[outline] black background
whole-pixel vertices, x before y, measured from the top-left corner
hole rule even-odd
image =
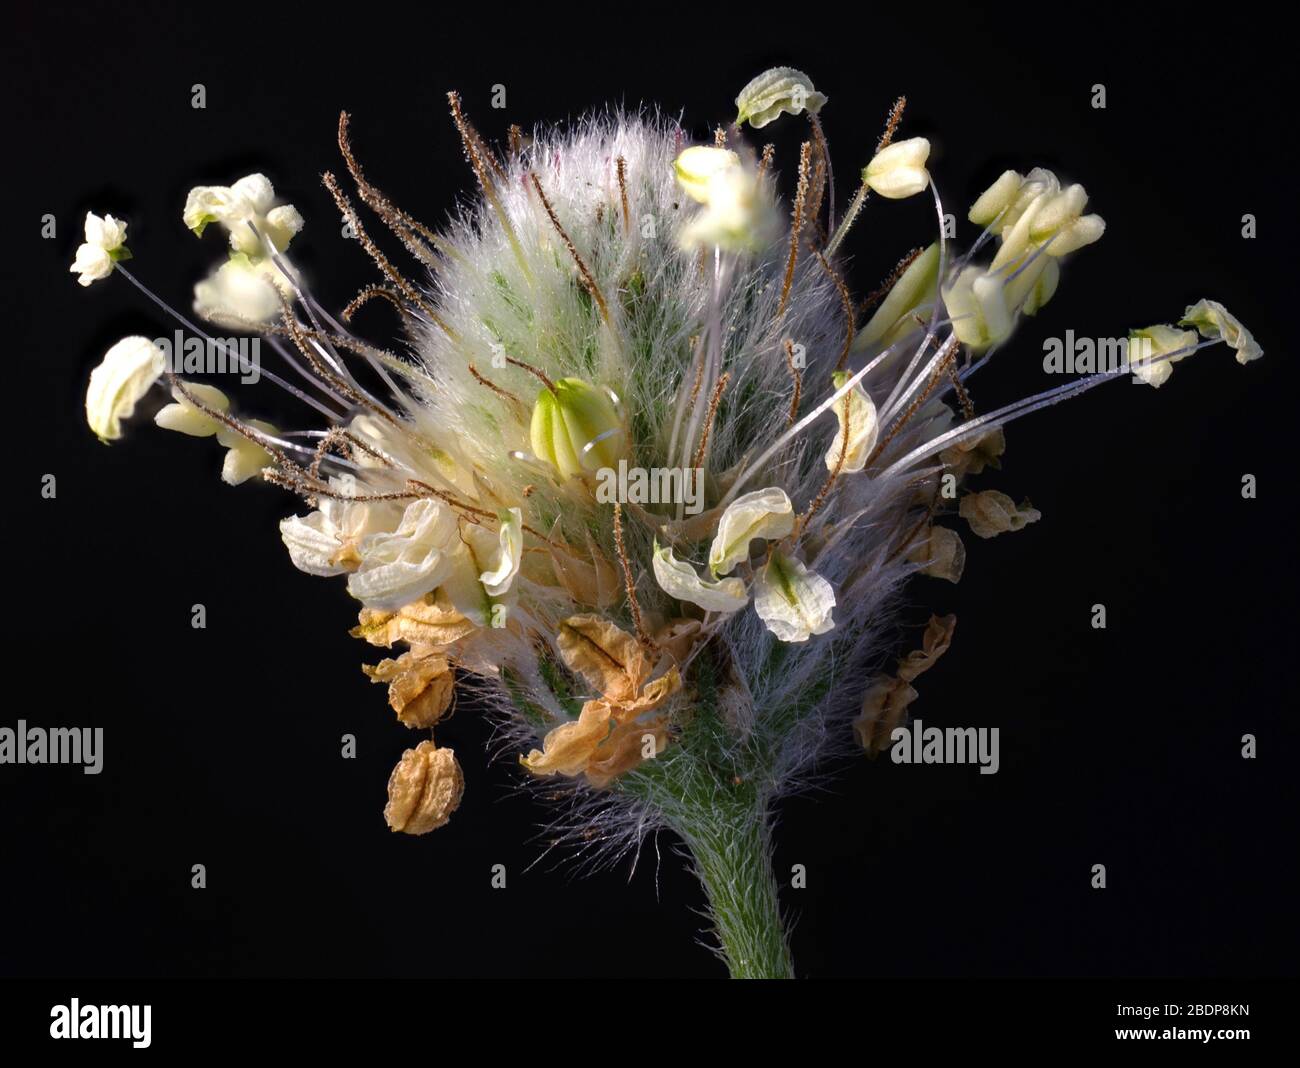
[[[823,793],[782,805],[777,871],[807,865],[808,888],[786,891],[797,971],[804,976],[1275,976],[1295,973],[1295,494],[1293,72],[1275,26],[1244,14],[1145,19],[1080,14],[1058,25],[1023,7],[958,18],[918,6],[857,25],[811,10],[531,7],[526,17],[494,4],[453,17],[437,7],[214,11],[19,4],[4,46],[7,166],[5,359],[10,415],[5,722],[105,727],[105,772],[93,778],[72,767],[0,767],[0,973],[21,976],[722,976],[723,967],[698,945],[700,896],[666,839],[648,842],[638,865],[589,875],[539,863],[539,802],[520,793],[512,756],[489,764],[490,730],[466,704],[441,736],[465,766],[466,800],[448,827],[425,839],[389,834],[381,818],[387,772],[411,739],[358,667],[375,653],[346,635],[355,615],[339,583],[308,578],[290,567],[275,527],[297,504],[268,485],[223,486],[215,446],[140,425],[107,449],[83,425],[82,399],[88,371],[118,336],[172,331],[120,278],[82,290],[67,271],[87,208],[128,218],[136,273],[179,307],[222,252],[219,238],[195,241],[179,221],[185,190],[262,169],[308,221],[293,250],[325,305],[337,308],[372,277],[356,243],[344,241],[319,173],[340,167],[333,141],[338,109],[353,111],[354,142],[370,176],[408,210],[434,224],[472,184],[444,103],[453,86],[488,139],[612,103],[656,102],[704,137],[751,75],[780,62],[803,67],[831,100],[823,114],[844,200],[895,95],[911,98],[904,134],[930,136],[937,186],[957,216],[1004,167],[1042,164],[1085,184],[1109,232],[1070,262],[1058,296],[974,386],[984,410],[1044,386],[1040,339],[1069,329],[1094,338],[1173,318],[1202,295],[1222,299],[1255,333],[1268,356],[1243,369],[1221,348],[1184,363],[1158,393],[1121,382],[1013,426],[997,487],[1042,509],[1040,524],[970,549],[962,584],[917,581],[903,623],[956,611],[957,638],[912,709],[929,724],[1001,727],[1001,772],[856,761]],[[856,289],[866,292],[933,224],[926,204],[872,203],[853,245]],[[248,404],[284,425],[297,419],[263,383]],[[771,129],[787,174],[802,130],[790,120]],[[378,308],[357,321],[380,340],[393,324]],[[342,733],[357,735],[359,759],[339,759]],[[57,474],[57,500],[39,499],[40,475]],[[37,236],[45,212],[58,218],[57,240]],[[192,864],[207,865],[207,890],[190,889]],[[1258,736],[1258,760],[1240,758],[1245,732]],[[1241,499],[1243,473],[1258,477],[1258,500]],[[207,630],[190,628],[193,603],[207,605]],[[1095,863],[1107,865],[1108,889],[1089,889]],[[508,109],[489,107],[493,84],[506,85]],[[207,109],[190,108],[192,84],[206,85]],[[1089,626],[1096,602],[1107,605],[1108,629]],[[507,890],[488,885],[496,863],[509,870]],[[1107,109],[1090,107],[1093,84],[1106,84]],[[1258,217],[1256,240],[1239,236],[1246,212]]]

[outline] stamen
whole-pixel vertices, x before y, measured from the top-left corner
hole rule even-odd
[[[924,251],[922,247],[916,247],[902,258],[874,291],[867,296],[858,307],[859,314],[864,314],[874,308],[892,289],[897,283],[903,274]]]
[[[852,296],[846,284],[840,276],[832,267],[821,251],[814,250],[814,254],[825,271],[833,281],[839,294],[845,317],[846,325],[846,336],[844,345],[836,365],[836,371],[843,370],[845,365],[855,336],[854,311]]]
[[[712,425],[715,419],[722,395],[730,379],[730,372],[722,374],[715,386],[712,393],[701,435],[700,441],[691,466],[695,469],[702,468]]]
[[[531,285],[532,274],[516,234],[502,206],[487,172],[478,136],[463,114],[458,93],[452,91],[447,94],[453,118],[461,137],[466,155],[474,170],[480,186],[507,238],[523,275]],[[500,170],[499,165],[495,165],[495,169]],[[496,164],[494,160],[488,165]]]
[[[557,388],[555,384],[545,373],[529,364],[507,356],[505,358],[507,363],[527,371],[535,376],[542,381],[546,388],[553,394],[557,393]]]
[[[409,316],[409,312],[403,304],[400,295],[396,290],[386,286],[378,285],[372,285],[362,289],[342,311],[341,316],[343,322],[350,324],[353,317],[364,305],[377,298],[385,300],[389,303],[405,318]]]
[[[840,225],[834,232],[826,248],[827,255],[833,255],[843,241],[870,194],[870,188],[863,179]],[[885,128],[875,150],[876,155],[890,144],[901,120],[907,101],[905,96],[900,96],[895,102],[888,116]]]
[[[358,240],[379,269],[396,287],[408,301],[420,309],[433,323],[439,327],[453,340],[458,340],[457,335],[450,329],[433,308],[424,301],[417,289],[398,272],[375,244],[362,224],[355,210],[346,196],[339,187],[334,175],[327,171],[321,179],[332,195],[339,210],[350,225]]]
[[[441,263],[421,238],[441,251],[447,251],[447,243],[427,227],[392,203],[389,198],[366,179],[350,145],[349,131],[350,115],[345,111],[340,111],[337,139],[340,152],[364,202],[371,208],[402,242],[410,253],[431,268],[440,268]]]
[[[782,318],[786,309],[793,281],[803,223],[803,214],[808,192],[811,142],[804,142],[800,151],[799,174],[795,201],[793,209],[789,251],[781,295],[776,316],[778,320]]]
[[[827,228],[826,232],[831,234],[834,230],[835,216],[835,198],[833,173],[831,159],[827,140],[818,115],[811,112],[805,112],[813,128],[818,147],[819,154],[824,164],[826,177],[828,213]],[[817,213],[813,211],[814,219]]]
[[[630,213],[626,177],[626,159],[620,155],[616,160],[616,169],[621,201],[624,233],[626,234],[630,229]]]
[[[787,337],[784,342],[784,350],[787,366],[793,382],[793,390],[790,410],[788,415],[787,426],[793,426],[798,414],[798,410],[801,397],[802,376],[794,361],[793,341]]]
[[[624,575],[625,587],[629,602],[629,606],[639,641],[649,651],[656,651],[658,646],[644,628],[640,607],[636,596],[635,585],[632,575],[631,567],[624,543],[620,503],[616,501],[613,506],[614,537],[616,549]]]
[[[489,380],[479,373],[471,360],[468,364],[468,369],[472,377],[479,383],[511,404],[515,410],[516,416],[522,418],[523,413],[527,413],[527,407],[515,396]]]
[[[607,327],[611,326],[609,311],[604,298],[592,275],[573,242],[561,224],[544,192],[536,173],[530,172],[529,177],[536,192],[541,201],[552,224],[576,264],[584,285],[598,306],[602,317]]]

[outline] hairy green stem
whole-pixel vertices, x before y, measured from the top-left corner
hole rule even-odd
[[[705,809],[686,808],[676,814],[677,829],[691,850],[698,875],[705,890],[721,949],[733,978],[793,978],[793,966],[780,913],[777,882],[773,871],[770,833],[766,808],[757,798],[750,804],[715,806]]]

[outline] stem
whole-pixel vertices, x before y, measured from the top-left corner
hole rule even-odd
[[[780,913],[777,882],[772,867],[770,831],[766,806],[756,799],[750,804],[715,803],[707,808],[690,808],[677,812],[677,829],[691,849],[698,875],[706,893],[720,948],[733,978],[793,978],[793,966]]]

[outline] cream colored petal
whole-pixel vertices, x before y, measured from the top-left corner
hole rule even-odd
[[[740,562],[748,560],[750,542],[755,539],[778,540],[792,533],[794,522],[793,506],[785,491],[777,487],[770,487],[740,496],[727,507],[719,521],[717,534],[711,546],[708,563],[712,574],[716,576],[729,574]]]
[[[281,536],[295,567],[308,574],[325,577],[346,573],[350,568],[334,563],[340,546],[340,542],[337,529],[321,511],[315,511],[306,516],[294,516],[282,520],[279,526]]]
[[[859,382],[834,406],[838,427],[825,456],[826,468],[831,471],[839,470],[843,473],[854,473],[862,471],[877,441],[879,427],[876,408],[870,396]],[[849,373],[841,371],[832,374],[833,386],[837,390],[843,387],[850,377]]]
[[[803,563],[774,549],[767,563],[756,574],[754,584],[754,603],[756,612],[777,638],[787,642],[803,642],[813,635],[826,633],[835,627],[831,612],[836,602],[834,591],[827,581],[805,567]]]
[[[708,611],[727,613],[738,611],[749,602],[744,582],[737,578],[714,581],[703,581],[688,562],[675,560],[671,547],[660,547],[656,542],[653,558],[653,571],[659,586],[672,597],[698,606]]]
[[[408,505],[396,530],[391,533],[375,533],[361,539],[358,549],[362,559],[358,570],[349,577],[348,591],[369,608],[393,610],[418,599],[439,585],[450,570],[451,555],[460,544],[457,515],[439,502],[422,498]]]
[[[103,443],[121,438],[121,421],[132,416],[136,404],[166,370],[166,358],[161,349],[147,338],[133,336],[122,339],[110,348],[99,365],[91,373],[86,394],[85,407],[88,424]]]
[[[520,567],[523,545],[522,516],[521,509],[514,507],[499,515],[498,545],[487,569],[481,573],[480,580],[490,596],[502,597],[509,588]]]
[[[85,243],[77,248],[74,260],[68,271],[79,274],[78,283],[86,288],[94,282],[107,277],[113,270],[113,260],[109,253],[97,244]]]
[[[1195,327],[1202,337],[1209,339],[1221,338],[1236,351],[1236,361],[1243,365],[1261,357],[1263,350],[1242,323],[1217,301],[1204,299],[1188,307],[1179,325]]]

